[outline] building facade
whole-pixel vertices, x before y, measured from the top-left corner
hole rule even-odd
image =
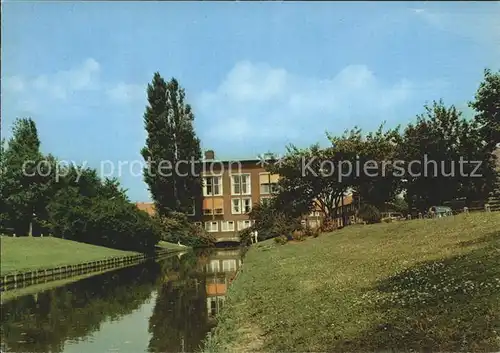
[[[208,232],[212,233],[220,241],[227,240],[238,240],[238,233],[252,225],[249,214],[253,206],[270,197],[277,187],[279,176],[267,173],[261,160],[255,159],[233,161],[223,160],[216,160],[213,151],[208,151],[205,156],[204,168],[201,176],[203,180],[203,192],[201,212],[201,218],[197,217],[199,223]]]
[[[238,232],[250,227],[253,223],[249,216],[253,206],[271,197],[273,193],[277,191],[279,175],[266,172],[264,162],[259,159],[235,160],[217,160],[213,151],[206,151],[201,176],[203,182],[202,197],[194,207],[195,212],[188,216],[197,224],[213,235],[219,242],[228,241],[239,241]],[[340,227],[348,223],[355,210],[352,196],[345,196],[343,204],[339,203],[338,217],[335,221]],[[313,228],[321,226],[323,219],[322,211],[318,208],[303,218],[303,224]],[[140,209],[144,210],[150,214],[154,214],[154,204],[142,202],[136,204]]]

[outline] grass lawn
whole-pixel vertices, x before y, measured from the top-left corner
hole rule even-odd
[[[15,272],[19,272],[41,268],[48,268],[63,265],[75,264],[114,257],[136,255],[136,252],[123,251],[58,238],[48,237],[15,237],[0,236],[1,254],[1,274]]]
[[[177,244],[171,243],[164,241],[159,241],[158,245],[157,243],[157,248],[170,250],[173,251],[185,251],[189,249],[190,249],[190,247],[184,246],[180,246]]]
[[[354,226],[302,242],[276,245],[270,240],[253,246],[247,253],[241,272],[230,288],[216,330],[206,342],[205,352],[308,351],[375,351],[388,350],[407,351],[411,349],[419,351],[498,351],[500,347],[500,213],[481,213],[431,220],[417,220],[367,226]]]

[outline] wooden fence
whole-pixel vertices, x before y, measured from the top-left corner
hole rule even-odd
[[[32,285],[45,282],[67,278],[73,276],[81,275],[94,272],[100,272],[104,270],[124,267],[137,264],[147,259],[146,254],[139,254],[135,255],[122,257],[117,257],[94,261],[71,265],[66,265],[50,268],[42,269],[38,269],[16,273],[2,275],[0,279],[0,291],[4,291]]]

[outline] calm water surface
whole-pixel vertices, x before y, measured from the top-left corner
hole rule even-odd
[[[241,250],[213,250],[208,252],[188,252],[181,256],[177,255],[157,262],[151,262],[95,276],[52,289],[3,301],[1,308],[1,352],[191,352],[198,351],[206,334],[215,324],[214,317],[223,305],[227,288],[241,264]]]

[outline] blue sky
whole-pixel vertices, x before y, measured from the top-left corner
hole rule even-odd
[[[350,3],[334,2],[140,2],[2,2],[2,135],[8,137],[15,117],[31,116],[36,122],[42,142],[42,149],[62,159],[100,168],[101,161],[113,161],[118,175],[118,162],[124,160],[120,178],[133,201],[151,199],[139,173],[142,160],[139,152],[145,141],[143,114],[146,103],[145,87],[157,70],[166,78],[176,77],[184,88],[196,115],[195,128],[204,148],[214,149],[219,158],[253,157],[267,151],[282,152],[288,143],[304,146],[325,140],[325,132],[338,133],[357,125],[367,130],[374,129],[384,120],[390,126],[411,122],[427,102],[441,98],[471,114],[465,105],[474,95],[485,67],[500,69],[500,2],[354,2]],[[109,163],[103,162],[106,167],[103,173],[111,173]]]

